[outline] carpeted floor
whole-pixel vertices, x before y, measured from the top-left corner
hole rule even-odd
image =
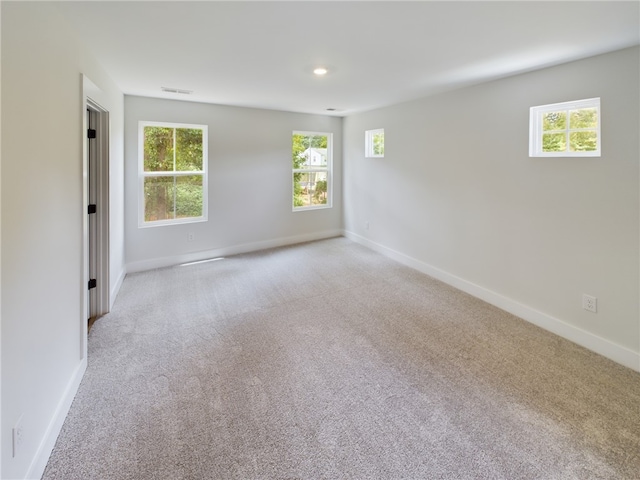
[[[341,237],[186,266],[128,275],[112,312],[96,322],[90,333],[88,369],[46,469],[43,479],[434,479],[640,479],[640,375]]]

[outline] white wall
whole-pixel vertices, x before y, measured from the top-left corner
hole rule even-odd
[[[341,174],[342,118],[206,104],[182,101],[126,96],[125,101],[126,259],[128,272],[199,259],[280,245],[341,234],[342,222]],[[209,189],[207,222],[144,228],[138,228],[138,121],[176,122],[208,125],[209,141]],[[294,130],[333,132],[334,152],[333,160],[334,174],[333,208],[292,213],[291,160],[291,137]],[[196,234],[194,241],[188,241],[188,232]]]
[[[86,287],[82,280],[82,221],[85,211],[82,201],[82,73],[86,74],[103,92],[103,104],[111,113],[111,245],[111,277],[115,283],[124,269],[122,192],[123,188],[123,96],[105,73],[69,32],[69,28],[57,14],[54,5],[43,3],[2,2],[2,185],[1,189],[2,279],[2,413],[0,431],[2,442],[2,478],[40,478],[86,364],[81,358],[82,332],[87,319],[82,307],[82,296]],[[12,458],[11,429],[22,416],[23,443],[16,457]]]
[[[377,249],[640,371],[639,256],[639,53],[638,47],[348,117],[344,121],[344,219],[348,236]],[[528,158],[529,110],[531,106],[594,97],[602,97],[602,158]],[[385,159],[364,159],[364,131],[376,128],[385,128]],[[597,315],[580,308],[583,292],[598,297]]]

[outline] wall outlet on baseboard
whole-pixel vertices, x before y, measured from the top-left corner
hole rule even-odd
[[[597,313],[597,299],[596,297],[585,294],[583,294],[582,302],[582,306],[584,310],[590,311],[594,313]]]
[[[22,415],[15,424],[12,430],[12,457],[15,458],[18,454],[21,449],[23,442],[24,438],[23,438]]]

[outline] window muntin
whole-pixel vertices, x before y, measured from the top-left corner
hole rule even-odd
[[[369,130],[365,131],[365,156],[369,158],[384,157],[384,129],[376,129],[374,130]]]
[[[332,133],[294,131],[292,137],[292,173],[293,195],[293,211],[321,208],[331,208],[331,199],[332,139]]]
[[[601,155],[600,114],[600,98],[592,98],[583,100],[531,107],[530,112],[530,148],[529,155],[533,157],[549,156],[554,157],[568,156],[572,157]]]
[[[207,150],[208,138],[207,126],[199,125],[151,122],[139,122],[139,226],[143,227],[204,221],[207,219],[207,178],[206,173],[208,154]]]

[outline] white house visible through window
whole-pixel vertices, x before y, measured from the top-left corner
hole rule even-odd
[[[293,211],[316,208],[331,208],[331,190],[332,146],[332,134],[328,133],[302,132],[293,132],[292,139],[292,171],[293,193]]]
[[[529,155],[533,157],[549,156],[553,157],[568,156],[574,157],[581,156],[601,156],[600,113],[600,98],[592,98],[583,100],[530,107],[530,142]]]
[[[175,124],[151,122],[139,122],[139,226],[149,226],[202,221],[207,220],[207,153],[208,133],[206,125]]]
[[[373,130],[369,130],[365,131],[365,156],[370,158],[375,157],[384,157],[384,129],[377,129]]]

